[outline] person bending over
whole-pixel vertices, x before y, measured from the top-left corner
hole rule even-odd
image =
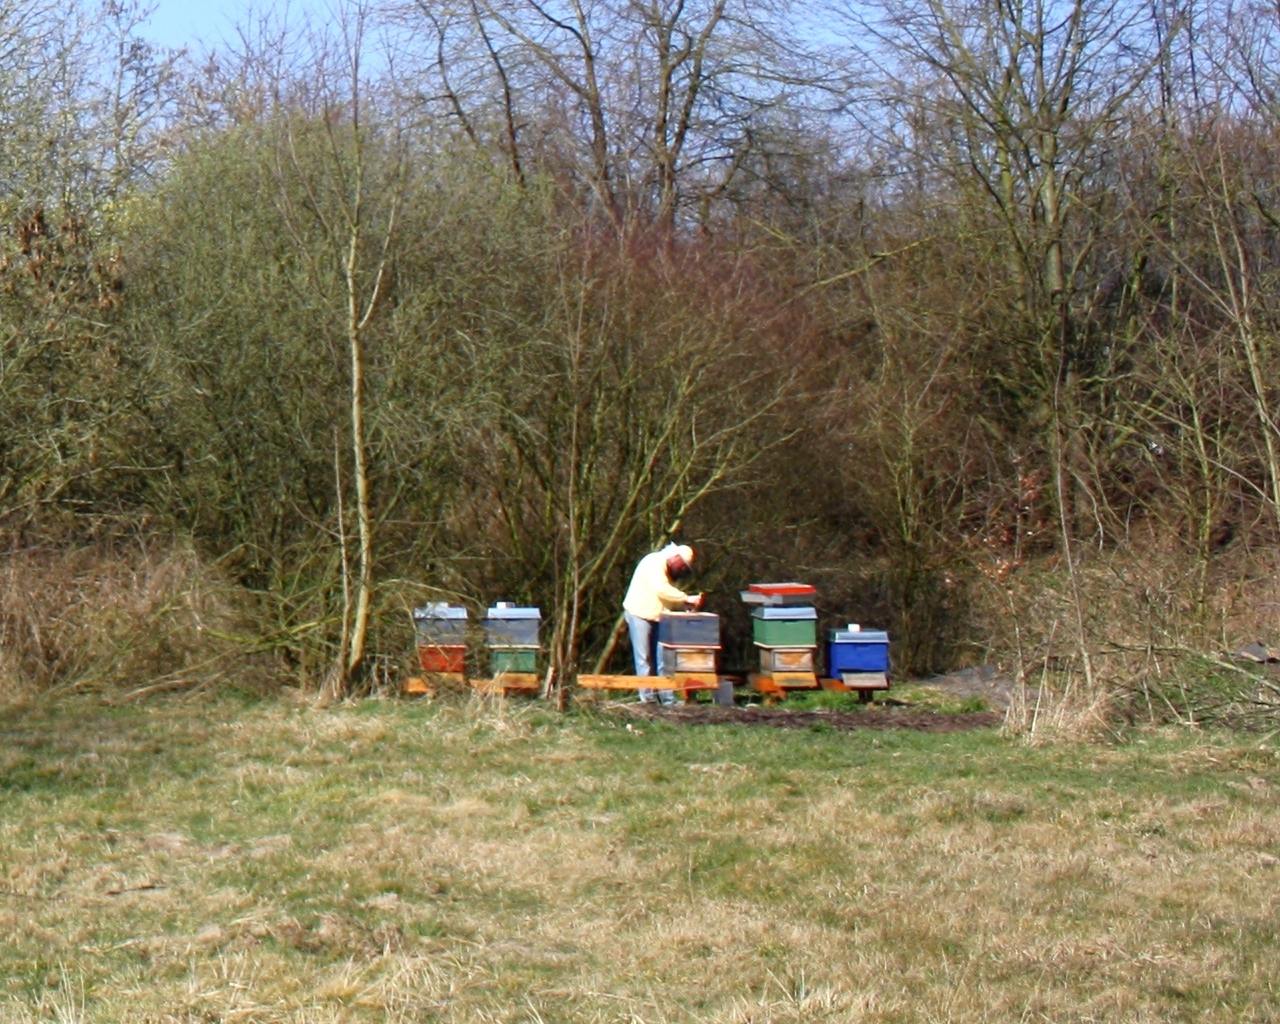
[[[657,642],[658,620],[664,611],[694,610],[702,604],[702,595],[688,595],[674,585],[673,580],[689,576],[694,558],[693,549],[686,545],[669,544],[662,549],[644,556],[636,566],[623,606],[635,663],[635,675],[644,677],[663,674],[661,649]],[[665,705],[673,705],[676,699],[672,689],[640,688],[638,697],[642,703],[651,703],[658,699]]]

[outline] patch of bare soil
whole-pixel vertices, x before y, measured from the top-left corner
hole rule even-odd
[[[851,731],[859,729],[901,729],[934,733],[942,733],[996,727],[1003,721],[1003,713],[993,712],[943,714],[918,711],[905,708],[869,708],[855,713],[822,709],[803,711],[753,706],[733,707],[710,705],[692,705],[672,707],[634,704],[625,706],[627,711],[636,716],[685,725],[754,725],[798,729],[828,728],[839,731]]]
[[[981,665],[918,681],[914,684],[936,690],[956,698],[980,697],[993,707],[1003,709],[1008,707],[1012,701],[1017,684],[1011,679],[1000,675],[993,665]]]

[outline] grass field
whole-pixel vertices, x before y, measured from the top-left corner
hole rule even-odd
[[[568,716],[491,704],[406,705],[381,701],[317,712],[278,702],[226,699],[119,710],[95,704],[5,709],[0,734],[0,1017],[2,1022],[668,1021],[1263,1021],[1280,1019],[1280,769],[1263,737],[1142,734],[1121,746],[1030,746],[989,731],[940,735],[673,726],[603,712]]]

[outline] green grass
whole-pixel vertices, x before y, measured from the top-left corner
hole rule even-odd
[[[990,710],[988,702],[979,696],[957,697],[928,686],[900,684],[887,691],[874,691],[872,704],[884,706],[901,706],[947,714],[982,712]],[[868,705],[861,702],[857,693],[820,690],[795,690],[787,696],[785,707],[795,710],[825,709],[839,711],[857,711],[865,709]]]
[[[302,1021],[1272,1020],[1280,1016],[1280,952],[1275,941],[1280,845],[1277,755],[1245,736],[1148,734],[1121,746],[1031,746],[993,733],[814,732],[735,727],[683,727],[588,711],[562,718],[530,705],[367,703],[326,711],[227,699],[116,710],[93,704],[10,709],[0,730],[0,1021],[118,1022]]]

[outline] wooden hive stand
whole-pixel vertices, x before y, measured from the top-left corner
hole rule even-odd
[[[470,684],[473,690],[481,695],[506,697],[513,695],[535,696],[541,693],[542,685],[541,677],[536,673],[500,672],[491,679],[471,679]]]
[[[884,691],[890,689],[890,682],[887,674],[882,672],[859,672],[857,673],[843,673],[840,679],[830,678],[821,678],[820,683],[824,690],[835,692],[856,692],[861,703],[870,703],[876,691]]]
[[[406,696],[420,696],[433,698],[444,692],[461,693],[467,690],[468,680],[464,672],[450,672],[428,671],[421,675],[406,678],[401,687],[401,693]]]
[[[757,645],[760,656],[760,670],[748,676],[753,689],[770,700],[782,700],[788,691],[799,689],[816,689],[819,685],[815,664],[816,647],[808,646],[784,647],[772,647]]]
[[[418,696],[432,698],[438,696],[438,688],[425,678],[416,676],[407,678],[402,682],[401,693],[406,696]]]
[[[748,685],[754,691],[764,696],[768,702],[785,699],[788,692],[799,689],[817,689],[820,683],[815,672],[787,672],[775,671],[771,673],[756,672],[748,674]]]

